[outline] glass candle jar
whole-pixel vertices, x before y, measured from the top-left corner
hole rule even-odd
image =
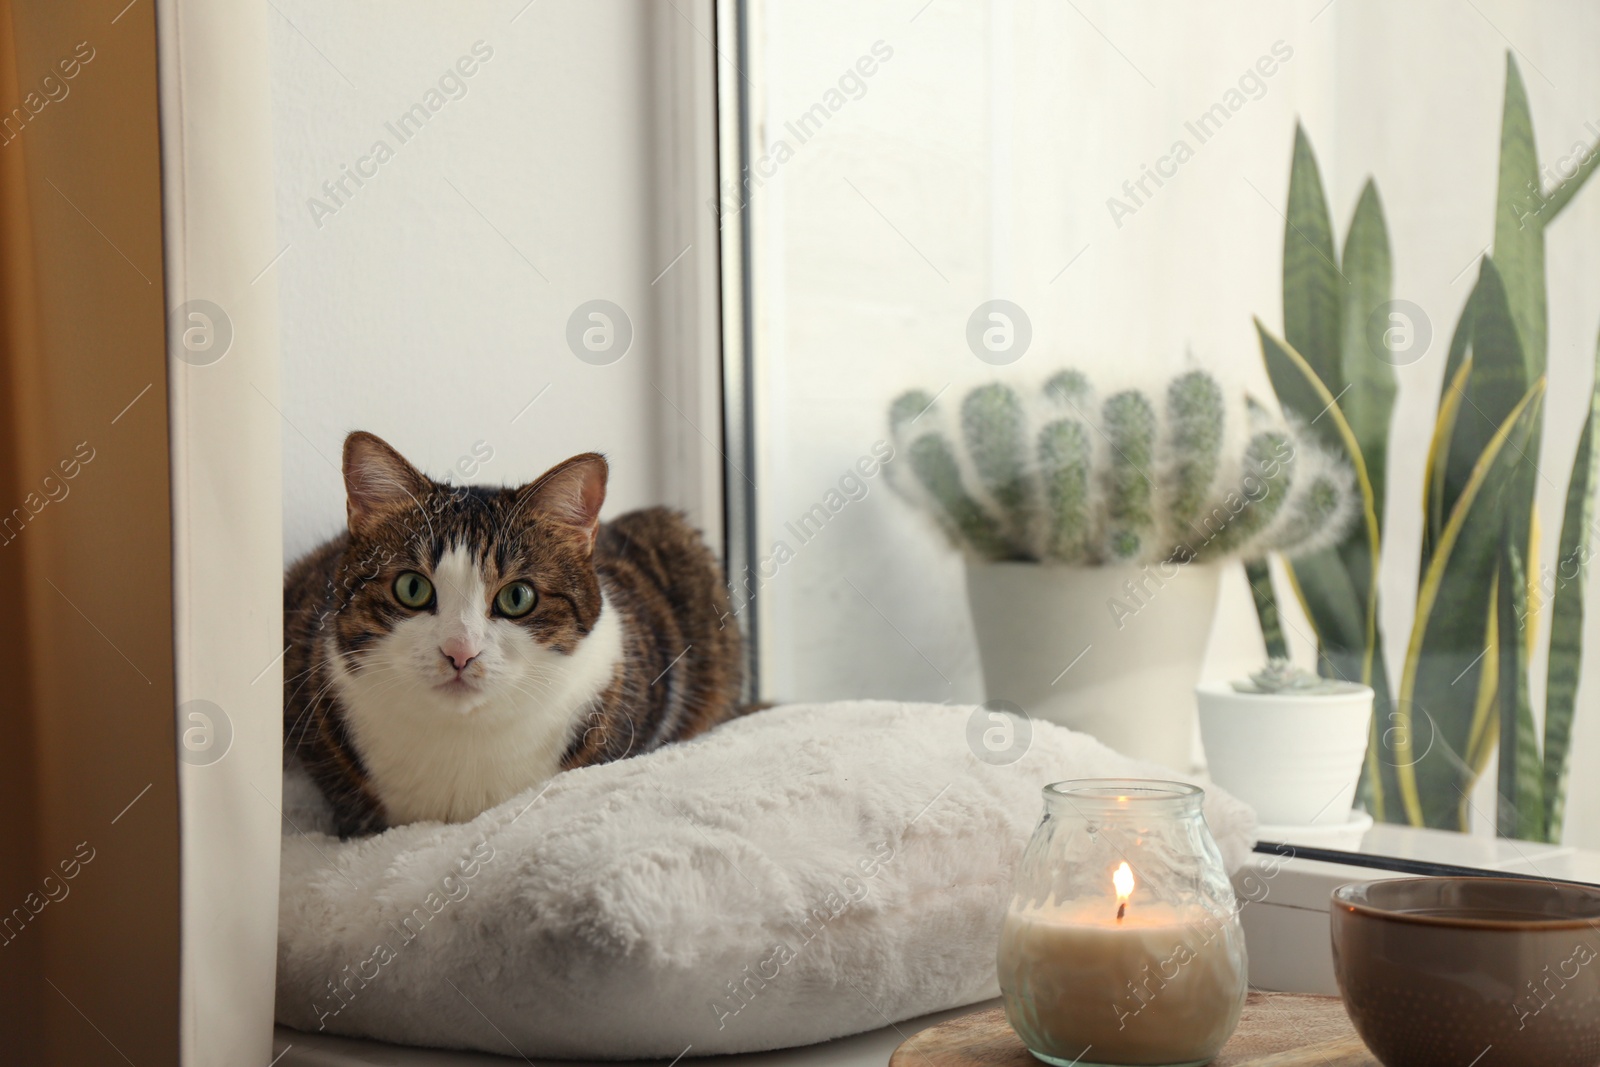
[[[1045,811],[1022,857],[1012,901],[1004,920],[998,954],[999,981],[1008,1021],[1035,1057],[1057,1067],[1197,1065],[1211,1061],[1235,1029],[1246,997],[1246,952],[1234,895],[1217,846],[1202,815],[1203,790],[1183,783],[1130,779],[1083,779],[1044,787]]]

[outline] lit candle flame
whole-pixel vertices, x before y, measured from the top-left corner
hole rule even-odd
[[[1124,917],[1128,901],[1134,887],[1135,881],[1134,876],[1128,863],[1124,860],[1117,868],[1113,874],[1112,879],[1118,900],[1117,919],[1119,923]]]

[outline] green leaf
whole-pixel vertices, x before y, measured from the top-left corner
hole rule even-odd
[[[1333,230],[1316,159],[1304,129],[1297,124],[1286,214],[1283,265],[1284,329],[1285,340],[1301,354],[1331,395],[1338,395],[1346,385],[1342,369],[1341,336],[1344,281],[1337,266]]]
[[[1528,451],[1542,412],[1545,384],[1542,377],[1523,397],[1485,445],[1444,530],[1419,588],[1415,621],[1409,641],[1396,711],[1401,719],[1396,748],[1401,799],[1412,824],[1461,829],[1461,796],[1470,792],[1475,774],[1462,755],[1468,752],[1488,644],[1491,601],[1506,531],[1503,514],[1529,500],[1537,471]]]
[[[1502,553],[1493,597],[1497,613],[1497,642],[1492,654],[1499,656],[1498,680],[1499,752],[1497,827],[1498,836],[1539,841],[1544,840],[1543,766],[1538,747],[1538,737],[1529,702],[1527,679],[1527,643],[1523,636],[1528,612],[1526,573],[1512,528],[1521,520],[1513,508],[1506,509],[1507,539]]]
[[[1362,518],[1337,549],[1329,550],[1347,576],[1349,587],[1359,608],[1362,637],[1356,642],[1353,635],[1339,637],[1339,651],[1363,651],[1362,680],[1370,684],[1371,658],[1376,647],[1377,593],[1377,565],[1380,543],[1373,489],[1368,477],[1361,449],[1339,404],[1299,351],[1272,336],[1257,320],[1256,324],[1268,375],[1283,408],[1297,417],[1336,454],[1342,454],[1352,469],[1361,496]],[[1319,631],[1319,641],[1327,645],[1330,638]],[[1302,559],[1311,561],[1327,553],[1320,553]],[[1293,561],[1298,575],[1302,560]],[[1342,594],[1334,593],[1335,600],[1343,600]]]
[[[1484,773],[1498,746],[1500,731],[1499,709],[1500,655],[1486,653],[1483,658],[1464,757],[1468,779],[1475,781]],[[1498,584],[1491,597],[1486,648],[1498,650],[1499,624],[1497,602],[1493,598],[1498,589]],[[1463,793],[1458,806],[1461,826],[1469,825],[1471,813],[1470,797]]]
[[[1478,280],[1469,304],[1473,318],[1467,341],[1472,367],[1464,382],[1445,454],[1444,477],[1439,496],[1439,507],[1447,522],[1489,439],[1494,436],[1529,387],[1520,339],[1513,320],[1508,296],[1495,260],[1486,256],[1482,261]]]
[[[1508,51],[1500,147],[1493,253],[1502,275],[1526,364],[1525,382],[1545,373],[1547,318],[1544,223],[1541,218],[1542,192],[1532,121],[1524,85],[1514,57]]]
[[[1445,363],[1447,377],[1429,449],[1419,585],[1426,580],[1438,542],[1494,431],[1503,425],[1526,379],[1521,344],[1496,262],[1486,257],[1478,270],[1478,281],[1461,312]],[[1450,750],[1462,782],[1476,781],[1489,762],[1500,733],[1501,685],[1514,685],[1516,679],[1502,676],[1501,653],[1485,654],[1473,673],[1475,694],[1470,711],[1454,708],[1469,724],[1464,745]],[[1521,559],[1530,558],[1530,530],[1533,499],[1530,495],[1519,504],[1507,504],[1507,514],[1518,515],[1508,534]],[[1541,422],[1535,421],[1522,450],[1530,460],[1538,456]],[[1469,823],[1469,802],[1463,792],[1456,799],[1456,825]],[[1484,645],[1492,645],[1498,634],[1493,606]],[[1453,689],[1470,688],[1465,677]],[[1530,477],[1523,488],[1531,494]],[[1454,702],[1467,699],[1453,693]]]
[[[1547,841],[1561,841],[1568,776],[1568,759],[1582,658],[1586,572],[1593,519],[1593,506],[1600,466],[1594,462],[1593,443],[1600,416],[1600,344],[1597,344],[1596,383],[1592,391],[1589,416],[1581,433],[1567,489],[1551,608],[1552,615],[1545,706],[1543,791]]]
[[[1371,678],[1366,682],[1374,691],[1374,717],[1369,736],[1369,743],[1358,788],[1358,798],[1375,820],[1402,824],[1406,818],[1400,799],[1399,770],[1388,739],[1399,718],[1390,687],[1385,654],[1380,644],[1373,650]]]
[[[1461,361],[1457,370],[1446,378],[1438,409],[1427,455],[1424,473],[1424,516],[1420,573],[1426,573],[1434,547],[1441,536],[1449,514],[1446,504],[1447,465],[1450,453],[1450,444],[1471,369],[1470,355]]]
[[[1374,690],[1374,716],[1359,794],[1369,813],[1378,821],[1401,821],[1404,811],[1392,800],[1399,795],[1395,764],[1383,740],[1396,726],[1382,646],[1366,644],[1368,627],[1363,606],[1352,585],[1347,567],[1335,549],[1326,550],[1284,561],[1290,585],[1317,634],[1319,673],[1326,677],[1365,683]]]
[[[1387,450],[1392,410],[1397,389],[1395,372],[1381,341],[1388,324],[1373,317],[1392,298],[1392,274],[1389,242],[1382,207],[1375,184],[1369,179],[1360,195],[1345,241],[1341,270],[1347,283],[1343,301],[1342,346],[1342,376],[1348,387],[1339,400],[1362,452],[1373,489],[1375,510],[1381,527],[1385,495]]]
[[[1567,205],[1576,193],[1584,186],[1600,164],[1600,151],[1591,150],[1583,159],[1575,173],[1558,183],[1545,197],[1541,209],[1540,217],[1544,226],[1548,227],[1554,219]]]
[[[1267,654],[1270,659],[1289,659],[1289,651],[1284,634],[1276,596],[1273,588],[1269,564],[1266,559],[1246,560],[1243,567],[1250,587]]]
[[[1336,550],[1330,548],[1284,561],[1293,587],[1316,633],[1319,654],[1318,671],[1325,676],[1363,683],[1366,670],[1366,621],[1364,607]]]
[[[1320,671],[1328,676],[1363,682],[1374,689],[1377,709],[1361,792],[1375,818],[1398,818],[1399,808],[1392,803],[1400,784],[1392,762],[1381,758],[1380,740],[1388,728],[1380,723],[1391,703],[1384,656],[1378,641],[1377,621],[1378,611],[1377,565],[1381,546],[1373,492],[1359,445],[1337,401],[1303,356],[1289,345],[1273,336],[1256,320],[1267,373],[1282,406],[1349,463],[1362,498],[1362,518],[1339,546],[1286,561],[1295,590],[1318,636]]]
[[[1458,372],[1461,364],[1470,354],[1472,335],[1472,327],[1475,319],[1478,285],[1475,283],[1466,300],[1459,315],[1451,340],[1448,352],[1442,388],[1446,388]],[[1480,275],[1482,272],[1482,265],[1480,260]]]

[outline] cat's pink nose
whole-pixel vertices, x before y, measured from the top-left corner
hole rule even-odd
[[[477,656],[481,650],[474,646],[467,638],[450,638],[441,647],[441,653],[449,660],[456,671],[464,670]]]

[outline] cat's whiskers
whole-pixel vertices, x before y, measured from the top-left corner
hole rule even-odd
[[[292,675],[285,676],[283,681],[286,685],[291,682],[304,677],[316,669],[315,662],[303,670]]]
[[[330,672],[329,676],[307,700],[307,708],[296,720],[296,727],[310,710],[338,684],[338,678]],[[385,670],[392,669],[392,665],[383,665],[376,669],[367,668],[363,670],[365,676],[375,676]],[[352,650],[352,654],[357,655],[370,654],[377,649],[364,649],[362,650]]]
[[[398,675],[385,680],[369,695],[369,699],[380,699],[408,680],[402,675]]]
[[[543,688],[550,697],[558,696],[566,679],[561,672],[554,667],[533,662],[521,665],[523,670],[521,677],[525,680]]]
[[[509,684],[513,690],[531,699],[537,703],[543,704],[547,701],[553,702],[558,695],[553,687],[546,686],[540,691],[528,689],[525,685],[519,682],[513,682]]]
[[[314,663],[307,670],[295,676],[300,682],[292,692],[288,693],[285,699],[286,704],[293,703],[295,697],[299,696],[300,692],[310,680],[310,677],[316,669],[318,664]]]
[[[535,662],[525,663],[526,676],[532,680],[553,683],[556,679],[558,672],[555,667]]]
[[[299,738],[301,727],[305,720],[314,714],[322,698],[331,689],[332,681],[323,686],[310,698],[306,702],[305,708],[296,718],[292,725],[286,733],[290,736]]]
[[[285,679],[285,683],[299,679],[301,683],[292,691],[286,695],[285,704],[290,705],[309,681],[320,664],[314,657],[313,662],[305,670]],[[332,683],[331,679],[308,699],[308,707],[327,692]],[[341,651],[340,655],[362,656],[376,652],[376,648]],[[297,727],[307,712],[302,712],[293,725]]]

